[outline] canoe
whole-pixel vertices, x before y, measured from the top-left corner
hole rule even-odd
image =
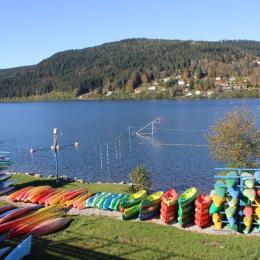
[[[86,193],[86,189],[79,189],[75,190],[67,191],[69,192],[65,195],[63,197],[59,203],[61,204],[65,204],[69,201],[84,193],[85,191]]]
[[[194,204],[190,203],[192,204],[189,204],[184,207],[179,207],[178,211],[178,215],[180,215],[193,214],[195,210]]]
[[[164,194],[162,198],[162,202],[166,205],[168,206],[172,206],[176,204],[178,201],[178,194],[175,189],[171,189],[169,190],[165,193]]]
[[[109,205],[110,205],[112,200],[117,197],[118,197],[118,194],[114,194],[110,196],[111,197],[106,198],[104,202],[103,201],[102,209],[105,210],[111,210],[109,209]]]
[[[241,177],[243,178],[244,184],[246,187],[250,189],[254,187],[254,181],[255,183],[254,176],[250,173],[246,172],[242,172],[244,173],[241,173]]]
[[[49,194],[55,190],[53,189],[49,189],[51,190],[47,190],[43,192],[31,199],[31,203],[33,203],[38,204],[39,200],[44,197],[48,195]]]
[[[50,220],[44,222],[40,224],[32,230],[30,232],[31,235],[34,236],[38,236],[47,235],[51,233],[55,232],[65,227],[71,220],[71,218],[67,217],[63,218],[57,218]]]
[[[59,192],[58,190],[55,190],[51,192],[50,193],[43,197],[38,200],[38,204],[44,205],[46,200],[48,200],[48,199],[56,194],[60,193]]]
[[[161,200],[163,196],[164,192],[163,191],[159,191],[154,193],[153,193],[148,196],[141,201],[141,205],[140,206],[141,208],[145,208],[150,207],[156,204],[161,203]]]
[[[9,199],[13,201],[16,201],[16,197],[22,194],[32,188],[34,186],[28,186],[24,188],[14,192],[9,195],[8,198]]]
[[[61,191],[48,199],[45,201],[45,205],[53,205],[59,203],[59,202],[63,197],[64,195],[68,193],[68,191],[64,190]]]
[[[181,226],[185,226],[193,222],[194,221],[194,217],[193,215],[189,215],[185,217],[186,218],[179,216],[178,218],[178,222]]]
[[[1,214],[15,208],[18,208],[16,206],[12,205],[8,205],[6,206],[0,207],[0,214]]]
[[[115,194],[108,192],[110,193],[107,193],[101,197],[97,204],[96,205],[97,208],[102,209],[104,201],[113,195]]]
[[[179,197],[178,202],[180,207],[184,206],[192,202],[196,199],[197,193],[197,189],[194,187],[188,189]]]
[[[49,192],[53,189],[49,186],[42,186],[40,187],[33,192],[26,198],[26,202],[30,202],[36,197],[42,193],[47,191]]]
[[[46,221],[59,217],[61,217],[61,214],[58,212],[53,212],[48,214],[37,217],[39,218],[32,219],[29,223],[23,224],[18,225],[10,230],[9,229],[8,238],[13,238],[19,236],[25,235],[31,233],[29,232],[40,224]]]
[[[225,196],[226,190],[226,186],[222,181],[218,181],[214,184],[214,188],[217,194],[222,198],[226,197]]]
[[[133,206],[128,208],[125,208],[123,214],[122,213],[122,218],[123,220],[127,220],[137,217],[139,214],[140,204],[137,204]]]
[[[80,196],[80,197],[73,202],[73,207],[76,208],[77,208],[79,204],[86,201],[86,200],[96,194],[92,192],[89,192],[85,194]]]
[[[237,171],[232,171],[228,172],[225,178],[225,180],[227,188],[230,188],[236,186],[238,183],[238,176]]]
[[[123,197],[115,201],[117,202],[114,203],[114,207],[113,205],[112,210],[116,211],[119,210],[119,206],[122,200],[127,199],[130,195],[129,194],[125,194]]]
[[[231,207],[235,207],[238,203],[238,198],[234,198],[230,196],[227,196],[226,200],[229,206]]]
[[[122,208],[128,208],[133,206],[141,202],[147,195],[147,191],[146,190],[142,190],[138,192],[131,195],[127,198],[123,200],[122,200],[120,204]]]
[[[16,209],[14,212],[12,212],[6,215],[0,219],[0,224],[1,224],[14,218],[16,218],[25,214],[29,212],[34,210],[39,209],[39,206],[32,206],[28,207]]]
[[[256,195],[256,193],[255,189],[247,188],[248,189],[244,189],[243,194],[244,196],[252,202],[255,201]]]
[[[139,214],[139,218],[141,221],[153,218],[154,216],[159,215],[159,211],[158,209],[153,211],[152,211],[148,213],[146,213],[140,212]]]
[[[8,252],[11,250],[11,247],[3,247],[5,248],[1,248],[0,251],[0,257],[2,257]]]
[[[9,214],[17,211],[21,209],[16,207],[15,207],[13,208],[12,208],[4,212],[0,215],[0,219],[1,219],[8,215]]]
[[[209,210],[210,215],[214,214],[215,213],[219,213],[221,210],[223,206],[222,204],[220,207],[218,207],[213,203],[215,202],[212,202]]]
[[[29,236],[24,240],[9,254],[8,255],[5,259],[6,260],[14,260],[23,259],[23,258],[31,253],[31,248],[32,236]]]
[[[211,202],[211,198],[209,196],[202,194],[198,196],[195,202],[195,204],[196,208],[203,209],[208,209],[210,206]]]

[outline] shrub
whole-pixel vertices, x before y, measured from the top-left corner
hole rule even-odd
[[[148,191],[149,191],[152,185],[151,177],[151,173],[145,169],[143,165],[140,165],[133,169],[129,176],[132,183],[132,190],[134,191],[138,191],[144,189]]]

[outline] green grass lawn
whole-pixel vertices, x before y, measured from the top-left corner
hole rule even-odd
[[[259,259],[260,255],[260,247],[259,249],[260,238],[237,235],[208,235],[190,232],[167,226],[163,226],[151,223],[128,221],[124,222],[107,217],[98,217],[74,216],[72,222],[68,228],[55,234],[33,239],[32,254],[28,259],[104,259],[113,258],[136,259],[238,259]],[[18,243],[18,240],[4,242],[8,245]]]
[[[68,183],[66,181],[60,180],[57,183],[56,179],[50,179],[31,176],[27,176],[22,174],[18,174],[16,175],[12,175],[11,178],[12,179],[16,180],[16,185],[17,189],[22,188],[26,186],[33,185],[31,186],[49,185],[56,188],[64,188],[81,187],[85,187],[88,191],[95,192],[102,192],[100,191],[119,193],[128,193],[130,192],[129,187],[127,184],[115,184],[91,183],[89,184],[85,183],[81,184],[76,182]]]
[[[32,253],[27,259],[113,259],[200,259],[260,259],[260,237],[241,235],[211,235],[196,233],[178,229],[174,227],[142,222],[130,221],[122,221],[107,217],[95,216],[73,216],[72,221],[68,228],[54,234],[37,238],[33,238]],[[95,191],[106,191],[128,192],[129,189],[127,185],[87,184],[73,184],[57,183],[53,180],[50,180],[20,175],[16,175],[11,178],[17,179],[19,187],[31,184],[39,185],[50,184],[58,187],[85,186],[90,190]],[[22,239],[6,240],[1,247],[8,245],[14,247]]]

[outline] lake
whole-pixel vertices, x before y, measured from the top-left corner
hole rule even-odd
[[[0,150],[6,150],[11,151],[13,160],[12,170],[27,171],[46,175],[55,174],[55,167],[54,156],[50,148],[52,141],[52,131],[55,126],[59,129],[59,141],[61,148],[58,154],[60,175],[65,175],[79,177],[91,182],[129,182],[128,176],[129,171],[139,164],[143,164],[152,173],[153,189],[166,189],[172,186],[179,191],[194,185],[202,192],[208,192],[213,185],[214,168],[222,165],[211,160],[205,137],[210,126],[226,112],[235,107],[241,107],[245,103],[253,111],[259,114],[260,110],[259,100],[255,99],[245,100],[200,100],[188,101],[182,100],[174,101],[158,100],[136,101],[100,101],[13,103],[0,103],[1,124],[0,131]],[[143,136],[131,135],[131,150],[130,150],[128,129],[130,125],[133,132],[156,118],[160,115],[163,120],[161,125],[155,125],[155,134]],[[32,156],[29,152],[30,146],[37,150]],[[81,144],[76,149],[73,144],[76,140]],[[147,128],[145,132],[151,132],[151,128]]]

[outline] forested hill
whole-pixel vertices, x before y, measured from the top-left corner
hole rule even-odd
[[[109,43],[94,47],[77,50],[69,50],[58,53],[42,61],[36,65],[0,70],[0,98],[27,97],[33,95],[40,95],[56,91],[73,93],[74,97],[87,93],[105,94],[109,92],[118,91],[125,93],[130,93],[140,86],[156,81],[171,77],[172,81],[167,87],[172,88],[177,87],[176,77],[181,75],[191,88],[211,88],[211,80],[218,76],[223,78],[232,76],[241,77],[253,77],[251,85],[258,88],[260,80],[257,76],[259,64],[253,61],[260,61],[260,42],[252,41],[222,41],[218,42],[140,39],[128,39],[120,41]]]

